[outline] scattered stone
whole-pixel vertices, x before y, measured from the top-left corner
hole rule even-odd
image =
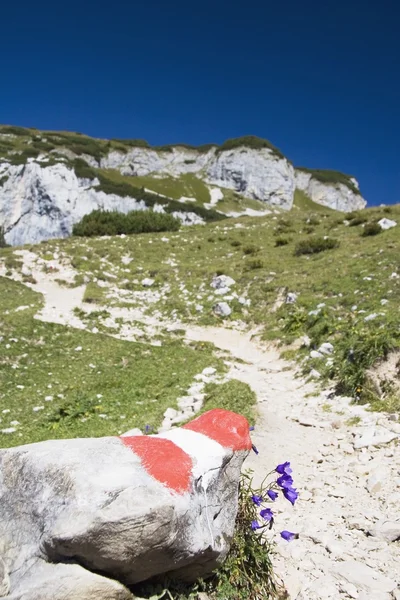
[[[323,354],[328,355],[333,353],[334,347],[331,343],[327,342],[325,342],[319,347],[318,352]]]
[[[292,304],[296,303],[298,296],[299,295],[293,292],[289,292],[286,296],[285,304]]]
[[[316,378],[320,378],[321,376],[320,372],[315,369],[311,369],[310,374],[310,376]]]
[[[372,313],[368,315],[363,320],[367,322],[375,319],[379,316],[379,313]]]
[[[141,283],[143,284],[141,285],[145,287],[149,287],[153,286],[154,282],[155,282],[154,279],[148,278],[144,278]]]
[[[214,277],[210,285],[215,289],[218,290],[223,289],[227,289],[229,292],[229,288],[232,286],[236,283],[234,279],[228,276],[224,275],[220,275]],[[216,292],[219,293],[221,292]]]
[[[389,443],[395,439],[399,439],[399,435],[382,427],[373,427],[367,429],[362,436],[357,439],[353,444],[355,449],[359,449],[371,446],[378,446]]]
[[[373,527],[368,531],[369,535],[373,536],[388,542],[394,542],[400,540],[400,521],[388,521],[380,521]]]
[[[225,302],[219,302],[213,306],[213,310],[215,314],[222,317],[226,317],[230,315],[232,311],[229,305]]]
[[[376,592],[382,593],[383,592],[390,593],[397,587],[395,582],[380,573],[375,571],[366,565],[354,560],[347,560],[333,565],[332,572],[333,575],[340,580],[344,580],[356,587],[358,591],[364,591],[373,595]],[[376,596],[371,595],[371,600]]]
[[[310,357],[314,359],[321,358],[325,357],[324,356],[321,352],[314,350],[313,349],[310,353]]]
[[[205,367],[207,368],[203,369],[202,374],[207,376],[209,377],[213,375],[217,372],[216,368],[212,367]]]
[[[397,222],[396,221],[385,218],[382,218],[378,223],[383,230],[386,230],[394,227],[397,226]]]
[[[373,473],[367,480],[366,484],[366,488],[370,494],[375,494],[381,491],[384,480],[383,475],[379,470]]]

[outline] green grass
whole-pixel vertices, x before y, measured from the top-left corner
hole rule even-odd
[[[222,373],[225,368],[222,361],[214,355],[210,344],[184,344],[179,339],[164,337],[161,347],[118,340],[112,337],[34,320],[33,316],[41,305],[41,297],[23,285],[0,277],[0,325],[3,338],[0,348],[0,430],[15,427],[15,433],[0,434],[0,446],[5,447],[52,438],[116,435],[133,427],[159,426],[166,407],[176,407],[176,398],[184,394],[193,381],[194,376],[208,366],[214,366]],[[224,406],[233,408],[236,394],[231,382],[222,390],[221,399]],[[238,383],[240,402],[252,403],[252,395]],[[219,396],[210,388],[208,404],[214,406]],[[14,311],[18,306],[29,306],[25,311]],[[12,425],[12,421],[18,421],[19,425]],[[45,407],[35,411],[34,407]]]
[[[322,213],[328,215],[336,215],[337,218],[343,213],[343,220],[345,218],[344,213],[335,210],[317,203],[311,200],[307,194],[300,189],[296,189],[294,194],[294,198],[293,207],[294,211],[300,211],[304,214],[305,213]]]
[[[155,193],[163,195],[173,199],[178,200],[182,197],[187,197],[195,199],[200,204],[209,203],[211,198],[208,187],[205,183],[193,174],[185,174],[177,178],[170,177],[156,178],[149,176],[140,176],[130,177],[122,176],[118,171],[112,170],[104,170],[103,173],[111,180],[117,182],[128,181],[130,185],[139,188],[143,187],[150,190]]]

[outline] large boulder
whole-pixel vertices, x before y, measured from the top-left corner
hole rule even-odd
[[[237,495],[241,466],[251,447],[248,422],[244,417],[220,408],[208,412],[181,428],[153,436],[112,437],[46,441],[0,451],[0,564],[0,590],[6,600],[124,600],[132,597],[128,588],[133,584],[167,573],[173,577],[187,582],[208,575],[225,559],[233,535],[237,506]]]

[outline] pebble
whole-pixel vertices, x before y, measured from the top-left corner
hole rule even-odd
[[[384,520],[382,521],[378,521],[378,523],[368,531],[369,535],[376,537],[387,542],[394,542],[400,540],[400,521],[394,521]]]
[[[350,584],[354,585],[357,591],[363,591],[371,594],[384,592],[389,593],[393,591],[397,587],[395,582],[377,571],[375,571],[363,563],[353,560],[349,560],[333,564],[332,573],[339,580],[343,580]],[[371,600],[375,597],[372,595]]]

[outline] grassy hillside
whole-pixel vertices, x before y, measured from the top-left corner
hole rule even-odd
[[[217,301],[227,301],[233,312],[228,320],[242,320],[250,326],[262,325],[264,339],[279,342],[289,355],[301,361],[305,374],[317,369],[324,381],[334,381],[340,391],[362,401],[372,401],[375,407],[391,407],[400,405],[396,395],[387,387],[382,397],[377,397],[366,371],[399,344],[398,309],[400,296],[399,261],[399,227],[373,235],[365,235],[377,220],[385,216],[400,222],[400,207],[370,209],[344,217],[332,211],[299,209],[286,216],[272,215],[261,218],[241,218],[173,233],[111,238],[71,239],[43,243],[31,249],[47,261],[57,252],[76,270],[76,285],[87,282],[85,300],[102,307],[141,307],[146,314],[167,321],[181,320],[212,326],[221,322],[212,309]],[[237,282],[226,297],[217,296],[210,284],[215,274],[227,274]],[[141,281],[145,276],[154,280],[155,301],[143,307]],[[329,340],[336,350],[329,359],[309,358],[310,350]],[[306,334],[309,338],[308,345],[290,351],[290,345]],[[13,249],[2,250],[8,268],[13,269]],[[103,318],[82,314],[102,329]],[[286,304],[285,299],[288,292],[297,294],[296,304]]]

